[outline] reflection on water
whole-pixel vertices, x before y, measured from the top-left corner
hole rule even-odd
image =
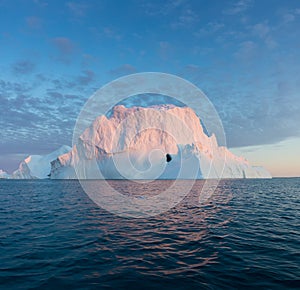
[[[100,180],[81,180],[80,182],[84,190],[94,203],[108,211],[116,215],[123,217],[146,218],[164,213],[176,206],[185,198],[192,193],[199,200],[193,199],[191,201],[195,206],[198,202],[202,204],[209,202],[215,194],[219,180],[163,180],[148,182],[150,181],[141,182],[143,181],[111,180],[106,181]]]
[[[77,181],[0,181],[0,281],[5,289],[52,288],[89,289],[154,289],[158,287],[169,289],[231,289],[261,287],[261,289],[278,289],[296,287],[299,279],[299,226],[299,179],[289,180],[243,180],[221,181],[213,196],[205,203],[199,204],[199,195],[204,181],[197,181],[188,196],[174,208],[162,214],[145,219],[131,219],[115,216],[92,203],[84,192]],[[139,191],[144,196],[150,195],[154,196],[161,190],[168,187],[173,182],[168,180],[144,184],[125,181],[110,181],[111,185],[122,192],[125,196],[135,194]]]

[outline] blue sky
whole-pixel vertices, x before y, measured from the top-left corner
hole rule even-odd
[[[287,140],[298,145],[300,130],[300,2],[275,0],[199,1],[178,0],[170,1],[146,1],[142,0],[120,1],[107,0],[101,1],[0,0],[0,59],[0,168],[11,171],[26,154],[43,154],[51,151],[63,144],[70,144],[75,121],[82,106],[94,91],[111,80],[130,73],[152,71],[171,73],[183,77],[199,86],[213,103],[219,113],[224,125],[228,146],[245,155],[257,148],[282,144]],[[300,164],[300,148],[292,145],[294,160]],[[272,171],[283,165],[278,163],[272,166]],[[299,165],[293,172],[300,175]]]

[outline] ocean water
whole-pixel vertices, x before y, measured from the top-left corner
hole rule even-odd
[[[211,200],[205,204],[199,205],[197,199],[202,181],[198,181],[189,195],[174,208],[163,214],[145,219],[131,219],[118,217],[96,206],[83,191],[78,181],[32,180],[0,180],[0,289],[207,289],[300,289],[300,178],[286,179],[258,180],[226,180],[221,182]],[[157,181],[144,187],[144,194],[151,193],[157,188],[165,186],[168,181]],[[116,181],[115,186],[135,192],[135,185],[124,181]]]

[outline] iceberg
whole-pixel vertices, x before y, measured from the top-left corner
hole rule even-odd
[[[67,146],[68,145],[63,145],[58,149],[51,153],[46,155],[31,155],[21,162],[18,169],[12,173],[11,178],[13,179],[43,179],[48,178],[51,170],[51,161],[55,160],[59,156],[71,150],[71,147]]]
[[[51,164],[51,179],[141,179],[207,179],[230,178],[271,178],[270,172],[261,167],[253,167],[245,158],[236,156],[223,146],[219,146],[215,134],[209,136],[205,131],[198,116],[191,108],[172,105],[159,105],[148,107],[132,107],[128,108],[118,104],[111,111],[110,116],[102,115],[97,117],[89,127],[84,130],[71,150],[57,157]],[[39,176],[30,168],[31,176]],[[28,172],[25,167],[24,173]]]

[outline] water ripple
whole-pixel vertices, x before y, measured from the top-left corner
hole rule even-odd
[[[220,183],[214,195],[206,204],[198,205],[198,194],[204,182],[198,181],[188,196],[174,208],[163,214],[146,219],[124,219],[117,217],[94,205],[83,192],[78,182],[42,180],[28,181],[0,181],[0,285],[5,289],[153,289],[160,287],[167,289],[264,289],[299,289],[300,235],[299,226],[300,204],[300,179],[274,179],[272,180],[227,180]],[[157,191],[170,185],[172,181],[157,181],[153,183],[143,184],[143,193],[155,195]],[[135,183],[123,181],[113,181],[112,185],[119,189],[124,189],[124,194],[135,192]]]

